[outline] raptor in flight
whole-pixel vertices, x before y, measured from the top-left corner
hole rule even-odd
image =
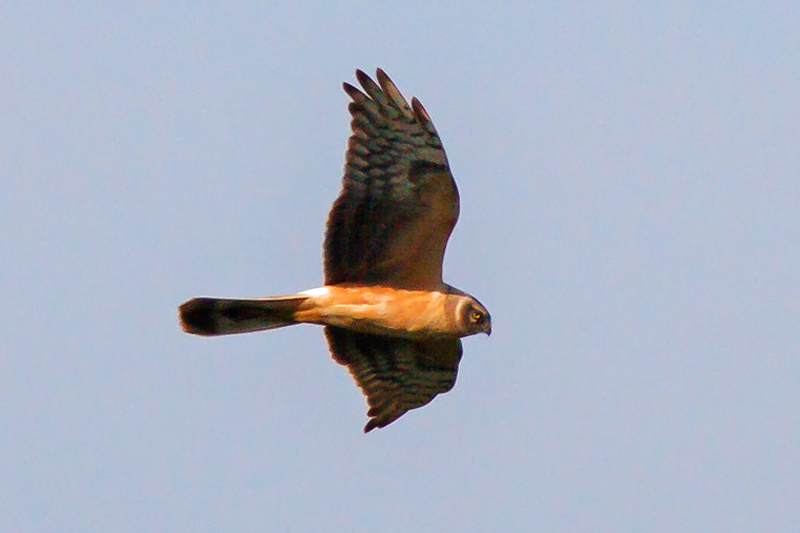
[[[411,409],[422,406],[454,386],[462,350],[461,337],[491,332],[491,318],[485,307],[473,297],[442,281],[442,264],[446,244],[459,216],[459,195],[439,137],[426,110],[415,97],[409,104],[383,70],[377,69],[377,84],[360,69],[355,73],[363,91],[347,83],[342,86],[352,100],[349,106],[352,132],[348,144],[342,189],[329,214],[324,245],[324,286],[289,296],[249,299],[194,298],[179,306],[181,325],[187,333],[210,336],[267,330],[299,323],[322,324],[334,360],[347,367],[366,397],[369,407],[365,432],[386,426]]]

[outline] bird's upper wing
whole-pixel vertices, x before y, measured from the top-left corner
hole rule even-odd
[[[349,105],[352,133],[348,145],[342,191],[330,211],[325,241],[325,283],[329,285],[343,283],[378,283],[406,289],[430,289],[442,286],[442,262],[446,243],[458,218],[459,196],[439,137],[428,114],[414,97],[410,106],[386,74],[378,68],[377,77],[379,85],[360,70],[355,73],[365,93],[345,82],[344,89],[353,100]]]
[[[325,333],[334,359],[341,364],[346,365],[367,398],[369,422],[364,428],[365,432],[388,425],[409,410],[425,405],[438,394],[449,391],[455,384],[458,366],[462,353],[460,338],[419,341],[360,333],[333,326],[326,326]]]

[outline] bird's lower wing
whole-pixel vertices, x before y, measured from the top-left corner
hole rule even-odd
[[[461,342],[459,338],[421,341],[359,333],[327,325],[325,333],[334,359],[339,363],[347,366],[366,397],[369,406],[368,415],[370,419],[364,429],[366,433],[377,427],[384,427],[403,415],[407,411],[427,404],[438,394],[447,392],[454,386],[462,350]]]

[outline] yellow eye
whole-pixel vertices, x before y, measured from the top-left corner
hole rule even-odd
[[[469,316],[471,321],[476,323],[480,323],[483,319],[484,318],[483,313],[477,310],[471,310]]]

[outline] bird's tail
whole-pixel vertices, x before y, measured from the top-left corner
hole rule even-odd
[[[306,295],[255,299],[236,299],[194,298],[182,304],[179,309],[181,324],[186,333],[208,336],[223,335],[273,329],[295,324],[295,313],[308,298]]]

